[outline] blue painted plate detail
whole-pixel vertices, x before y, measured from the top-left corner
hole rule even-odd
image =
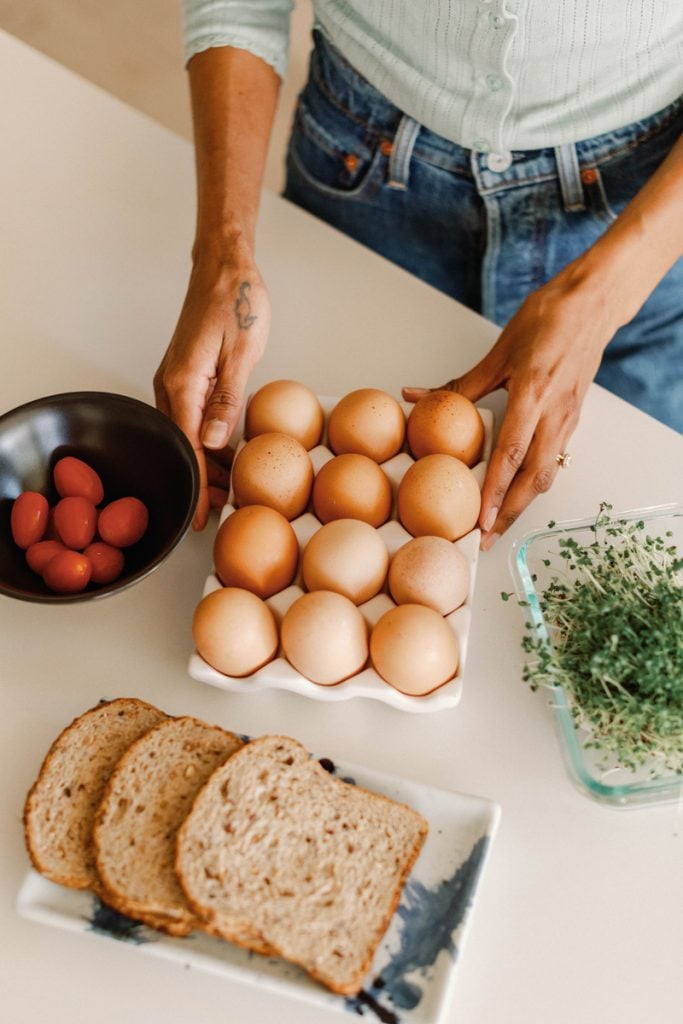
[[[365,1018],[369,1024],[438,1024],[448,1004],[482,874],[500,816],[500,807],[488,800],[439,789],[323,758],[324,768],[347,780],[411,805],[429,821],[429,834],[405,888],[398,908],[376,955],[362,992],[352,998],[336,996],[308,977],[301,969],[276,958],[264,957],[198,932],[184,938],[172,938],[113,911],[90,892],[71,890],[55,885],[33,871],[28,872],[17,898],[17,911],[24,917],[60,928],[129,943],[133,956],[142,953],[173,960],[184,966],[223,975],[227,980],[266,986],[280,995],[316,1004],[322,1008]]]

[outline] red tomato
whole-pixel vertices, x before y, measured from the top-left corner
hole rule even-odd
[[[78,496],[68,496],[60,500],[54,509],[54,523],[59,537],[67,547],[80,550],[84,549],[93,539],[97,527],[98,513],[93,503],[84,497]]]
[[[125,497],[114,501],[103,508],[99,515],[98,526],[98,532],[103,541],[115,547],[127,547],[137,542],[144,534],[147,528],[149,518],[147,509],[143,502],[134,497]]]
[[[60,497],[77,496],[86,498],[96,506],[104,499],[104,490],[100,477],[91,467],[81,460],[71,456],[60,459],[56,464],[53,472],[55,485]]]
[[[42,575],[49,561],[58,553],[66,549],[62,543],[53,539],[44,539],[30,546],[26,552],[26,561],[30,568],[35,572]]]
[[[54,523],[54,506],[49,511],[47,527],[43,539],[46,540],[56,540],[61,543],[57,530]]]
[[[48,562],[43,575],[44,583],[53,591],[66,594],[77,593],[86,587],[91,577],[92,567],[89,559],[83,554],[77,551],[65,550],[57,554]]]
[[[89,558],[92,566],[91,580],[93,583],[104,584],[112,582],[120,576],[124,566],[124,555],[119,549],[102,542],[94,542],[85,548],[84,555]]]
[[[43,495],[37,492],[25,491],[16,498],[12,507],[10,521],[12,536],[16,544],[24,550],[42,539],[48,524],[49,508],[47,500]]]

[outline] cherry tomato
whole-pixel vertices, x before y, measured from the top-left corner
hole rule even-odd
[[[29,491],[24,491],[14,501],[11,512],[10,521],[12,536],[15,542],[20,548],[25,549],[42,539],[48,525],[49,508],[47,500],[41,493]]]
[[[86,498],[95,505],[101,503],[104,497],[104,491],[101,479],[94,469],[78,458],[68,456],[59,460],[55,465],[53,473],[55,485],[60,497],[78,496]]]
[[[61,542],[53,539],[44,539],[30,546],[26,551],[26,561],[30,568],[35,572],[42,575],[49,561],[58,553],[64,550],[67,550]]]
[[[99,535],[103,541],[115,547],[127,547],[137,542],[144,534],[147,528],[149,518],[147,509],[143,502],[134,497],[125,497],[114,501],[103,508],[99,515],[98,526]]]
[[[61,543],[59,535],[54,522],[54,506],[49,511],[47,527],[43,539],[46,540],[56,540]]]
[[[44,571],[43,578],[48,588],[56,592],[67,594],[76,593],[84,589],[90,580],[92,569],[90,561],[83,553],[65,549],[54,556],[48,563]]]
[[[78,496],[68,496],[60,500],[54,509],[54,522],[59,538],[67,547],[80,550],[84,549],[93,539],[97,527],[98,513],[93,503],[84,497]]]
[[[91,582],[101,584],[106,584],[112,582],[120,576],[124,566],[124,555],[119,549],[103,542],[97,541],[87,546],[83,554],[89,558],[92,566]]]

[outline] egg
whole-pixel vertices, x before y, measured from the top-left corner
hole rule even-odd
[[[416,460],[426,455],[438,453],[452,455],[471,467],[480,459],[484,441],[484,427],[480,414],[472,402],[464,396],[449,390],[436,390],[420,398],[409,415],[407,426],[407,436],[410,449]]]
[[[314,473],[310,458],[305,448],[295,439],[279,432],[268,432],[254,437],[241,448],[234,459],[231,478],[231,484],[237,506],[264,505],[275,509],[290,520],[300,515],[305,509],[310,496]]]
[[[302,595],[292,604],[283,617],[281,628],[281,638],[285,657],[302,676],[321,685],[334,685],[357,673],[364,667],[368,654],[368,629],[362,615],[351,601],[340,594],[327,591],[316,591]]]
[[[310,591],[329,590],[342,594],[357,605],[369,600],[383,587],[386,578],[389,562],[388,550],[380,534],[366,522],[352,519],[338,519],[323,525],[310,539],[304,550],[302,560],[302,574],[305,587]]]
[[[335,456],[319,469],[313,485],[312,498],[314,513],[322,523],[345,518],[359,519],[375,527],[381,526],[390,516],[392,504],[392,494],[390,480],[376,462],[364,455],[352,453]]]
[[[396,607],[385,613],[379,620],[372,631],[370,642],[370,653],[372,665],[380,676],[397,690],[412,696],[421,696],[431,692],[452,679],[458,669],[459,651],[456,635],[445,619],[433,609],[418,604],[404,604]]]
[[[240,588],[227,587],[207,594],[199,603],[193,616],[192,632],[197,652],[213,668],[227,676],[238,677],[250,675],[273,658],[278,648],[278,632],[274,616],[268,607],[260,598],[248,591]]]
[[[410,534],[417,536],[432,535],[454,541],[471,531],[477,523],[481,504],[481,495],[478,483],[471,469],[455,457],[443,454],[431,454],[418,459],[406,472],[399,485],[397,500],[398,516],[401,523]]]
[[[364,388],[349,393],[339,401],[330,414],[328,424],[328,446],[337,454],[356,453],[364,455],[379,463],[390,459],[400,451],[405,437],[405,416],[398,402],[386,392],[372,388]]]
[[[281,432],[296,439],[308,451],[319,443],[323,432],[324,416],[320,402],[314,393],[304,384],[291,380],[277,380],[264,385],[250,398],[245,415],[245,437],[250,439],[264,433]]]
[[[443,616],[448,614],[463,604],[468,595],[470,578],[469,562],[460,550],[444,538],[432,536],[420,536],[410,541],[396,552],[389,568],[388,585],[392,597],[399,605],[413,603],[428,606]]]
[[[289,522],[280,512],[266,506],[250,505],[239,508],[225,519],[217,531],[213,548],[215,572],[224,586],[245,588],[263,599],[269,597],[290,585],[297,571],[299,551],[297,538]]]

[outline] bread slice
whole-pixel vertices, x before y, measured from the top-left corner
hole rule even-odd
[[[251,741],[211,776],[178,833],[176,871],[191,906],[221,937],[254,948],[261,944],[303,968],[337,994],[354,994],[360,989],[377,947],[396,908],[404,884],[429,829],[421,815],[409,807],[340,780],[328,773],[295,739],[269,735]]]
[[[24,832],[29,855],[35,869],[52,881],[76,889],[97,888],[92,831],[93,817],[113,768],[126,749],[143,734],[167,717],[162,711],[136,698],[121,698],[111,701],[104,701],[75,719],[54,741],[43,763],[38,777],[28,795],[24,810]]]
[[[175,935],[187,935],[198,923],[178,883],[174,868],[176,832],[189,811],[196,794],[215,769],[243,745],[243,741],[234,734],[191,717],[182,717],[162,722],[130,747],[111,775],[95,817],[93,835],[96,852],[96,862],[104,900],[118,911]]]

